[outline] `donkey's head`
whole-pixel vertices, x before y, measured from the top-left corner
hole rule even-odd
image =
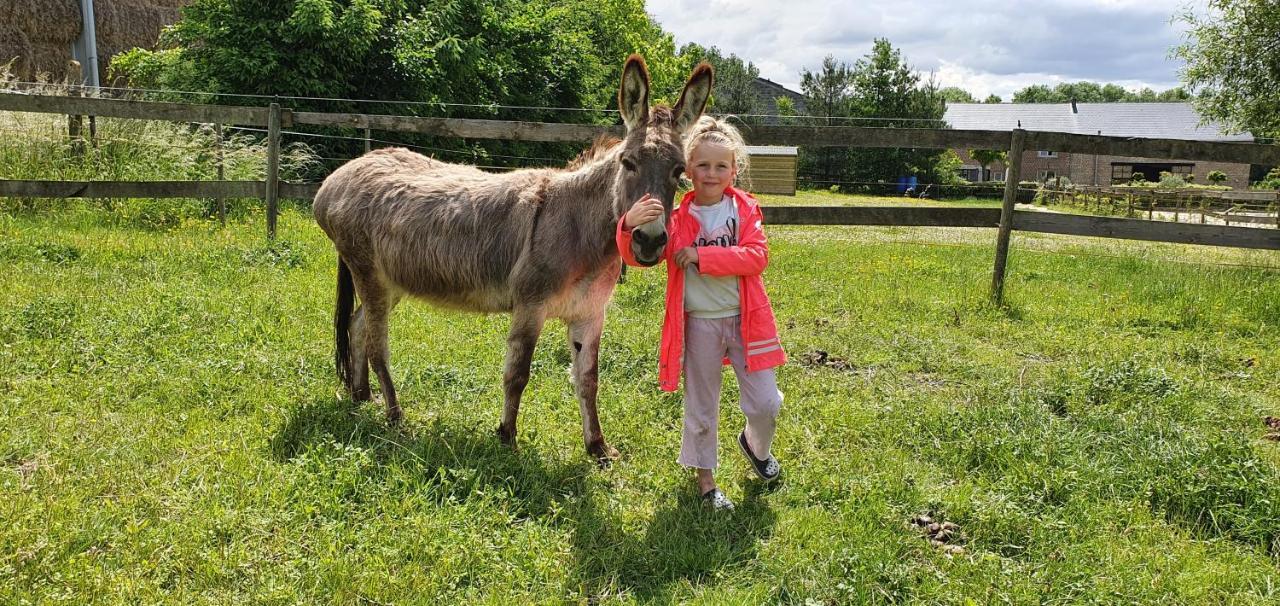
[[[628,132],[620,145],[619,167],[615,180],[615,209],[619,216],[647,193],[663,201],[664,218],[633,228],[632,254],[639,263],[648,266],[656,264],[662,257],[667,240],[666,221],[672,210],[678,180],[685,168],[682,139],[684,132],[698,120],[712,91],[713,77],[711,66],[704,62],[694,69],[674,107],[658,106],[649,108],[650,80],[646,65],[640,56],[633,54],[628,59],[623,70],[619,94],[619,107]]]

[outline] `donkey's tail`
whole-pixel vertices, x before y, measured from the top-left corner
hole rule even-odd
[[[350,394],[353,390],[350,357],[350,326],[354,303],[354,288],[352,274],[346,263],[339,256],[338,263],[337,288],[336,306],[334,316],[335,340],[335,362],[337,374]]]

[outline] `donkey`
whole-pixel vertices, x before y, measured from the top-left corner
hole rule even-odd
[[[388,316],[405,294],[442,306],[485,313],[502,312],[512,314],[503,374],[504,408],[497,434],[504,444],[514,445],[521,396],[528,381],[532,355],[546,319],[555,317],[566,323],[572,363],[571,375],[580,409],[586,450],[604,465],[618,454],[604,439],[597,414],[598,354],[606,307],[621,268],[615,237],[616,224],[633,202],[649,192],[665,202],[665,218],[635,228],[632,251],[639,262],[654,265],[661,258],[666,242],[665,219],[671,212],[678,179],[683,170],[682,135],[703,112],[713,85],[712,67],[704,62],[692,71],[675,106],[649,106],[650,77],[642,57],[631,55],[623,67],[618,97],[627,135],[620,141],[600,141],[566,169],[533,169],[493,175],[473,167],[442,162],[400,148],[380,149],[346,163],[325,180],[314,198],[314,216],[338,252],[337,300],[334,319],[337,373],[355,402],[371,400],[369,369],[377,375],[390,424],[403,417],[389,369]]]

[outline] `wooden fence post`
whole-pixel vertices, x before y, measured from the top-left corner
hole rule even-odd
[[[271,103],[268,121],[268,149],[266,183],[267,233],[269,239],[275,239],[278,210],[280,138],[281,120],[281,111],[279,103]]]
[[[991,293],[991,301],[997,305],[1002,305],[1004,282],[1014,210],[1016,199],[1026,132],[1022,129],[1014,129],[1012,132],[1002,207],[997,238]]]
[[[371,150],[371,129],[367,125],[364,129],[364,151],[367,155]]]
[[[216,172],[217,180],[222,182],[225,178],[223,143],[223,129],[221,123],[214,123],[215,139],[215,152]],[[225,227],[226,221],[226,205],[225,198],[217,195],[216,200],[218,216],[221,226]]]
[[[83,155],[85,144],[82,136],[83,124],[83,115],[68,115],[68,134],[71,144],[72,153],[77,156]],[[80,63],[75,60],[69,60],[67,70],[67,82],[76,88],[70,91],[70,96],[82,96],[82,90],[83,83]]]

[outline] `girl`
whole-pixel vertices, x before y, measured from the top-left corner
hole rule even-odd
[[[664,253],[668,271],[665,314],[660,350],[660,387],[667,392],[677,390],[681,364],[684,372],[685,386],[682,444],[678,462],[695,469],[700,494],[714,510],[732,510],[733,504],[716,485],[713,471],[717,465],[717,428],[722,364],[731,363],[738,379],[746,425],[736,441],[758,477],[769,483],[779,478],[782,469],[770,451],[782,398],[773,369],[786,360],[779,342],[775,319],[761,277],[769,256],[759,206],[749,194],[733,186],[740,169],[745,171],[747,158],[742,137],[731,124],[704,115],[685,136],[686,173],[693,185],[669,218],[667,229],[670,239]],[[625,213],[617,225],[617,243],[626,264],[638,265],[631,252],[632,229],[663,216],[663,202],[647,194]]]

